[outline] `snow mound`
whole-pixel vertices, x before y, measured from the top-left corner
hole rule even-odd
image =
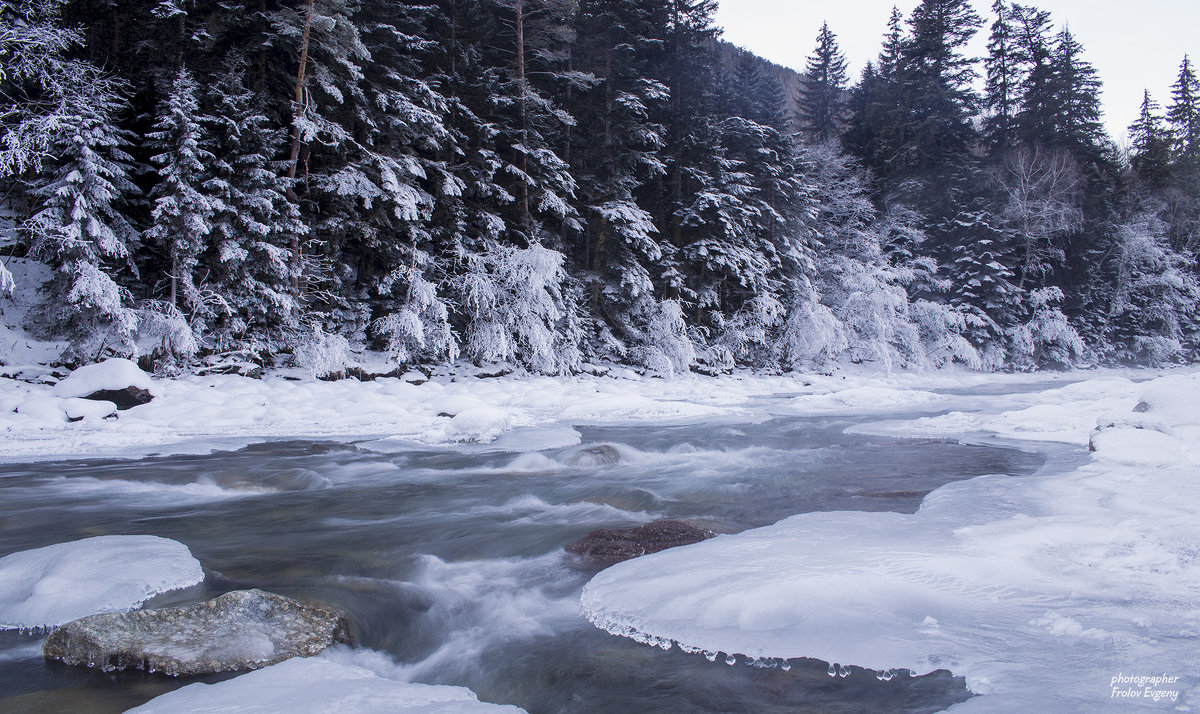
[[[475,406],[460,411],[451,418],[446,430],[447,435],[452,439],[467,442],[486,443],[494,440],[502,433],[510,429],[514,423],[514,415],[508,409],[486,406]]]
[[[294,659],[216,684],[195,683],[161,696],[130,711],[126,714],[175,714],[221,712],[225,714],[272,714],[279,711],[294,714],[469,714],[475,712],[519,714],[522,710],[514,706],[480,703],[473,691],[460,687],[418,684],[401,681],[398,669],[379,653],[338,649],[314,658]]]
[[[98,391],[107,390],[120,390],[131,386],[154,393],[154,381],[131,360],[116,358],[111,358],[99,363],[80,367],[54,387],[54,395],[61,398],[83,397]]]
[[[586,617],[604,630],[651,644],[695,652],[739,654],[766,661],[806,656],[875,670],[883,677],[900,668],[919,674],[942,668],[964,676],[971,691],[986,695],[956,707],[954,711],[1083,712],[1126,710],[1133,704],[1195,706],[1200,687],[1200,494],[1196,489],[1196,410],[1200,397],[1200,377],[1163,378],[1146,385],[1096,384],[1090,399],[1087,386],[1073,389],[1068,408],[1088,408],[1069,423],[1071,441],[1079,441],[1084,422],[1104,427],[1091,439],[1096,457],[1074,472],[1031,478],[992,475],[946,485],[928,496],[917,513],[813,513],[794,516],[774,525],[624,562],[599,573],[585,588],[580,603]],[[1117,675],[1172,677],[1156,701],[1132,701]],[[1049,390],[1020,412],[1063,407],[1064,390]],[[1010,419],[978,415],[971,426],[995,427],[1011,437],[1019,435]],[[1108,408],[1123,403],[1130,420],[1112,420]],[[1050,434],[1040,425],[1028,433],[1036,440]]]
[[[204,575],[200,564],[182,543],[154,536],[100,536],[16,553],[0,558],[0,629],[29,629],[57,626],[88,615],[134,609],[156,594],[190,586],[203,581]]]

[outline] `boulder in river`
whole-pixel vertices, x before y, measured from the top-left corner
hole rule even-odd
[[[570,456],[568,463],[573,466],[583,466],[588,467],[618,463],[621,457],[620,453],[614,446],[605,444],[583,447]]]
[[[593,531],[583,538],[564,546],[567,551],[608,565],[670,548],[699,542],[715,536],[714,532],[679,520],[663,519],[630,529],[601,529]]]
[[[350,642],[348,623],[340,614],[258,589],[229,592],[214,599],[186,607],[95,615],[82,618],[56,628],[42,645],[45,658],[112,671],[133,668],[175,676],[258,669],[296,657],[314,656],[333,644]]]

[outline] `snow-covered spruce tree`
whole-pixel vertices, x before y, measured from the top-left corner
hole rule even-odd
[[[298,330],[301,307],[291,290],[294,281],[288,248],[308,233],[297,205],[287,198],[278,160],[286,144],[287,132],[269,119],[253,93],[244,86],[245,64],[237,60],[230,62],[206,91],[206,108],[203,118],[207,139],[204,148],[213,156],[203,190],[215,199],[208,240],[210,249],[201,256],[200,270],[208,275],[208,282],[225,307],[207,324],[207,337],[217,353],[239,350],[261,360],[289,342],[289,336]]]
[[[950,304],[962,315],[965,328],[962,332],[978,351],[981,369],[992,370],[1002,368],[1008,358],[1008,328],[1017,325],[1023,311],[1022,293],[1016,285],[1015,258],[1012,248],[1014,236],[983,209],[964,212],[956,217],[952,227],[943,228],[943,232],[956,238],[949,268],[951,283]]]
[[[1106,323],[1106,337],[1112,351],[1111,357],[1122,362],[1165,364],[1185,359],[1186,351],[1196,349],[1198,337],[1197,308],[1200,304],[1200,282],[1196,278],[1194,258],[1182,255],[1171,248],[1166,226],[1158,216],[1158,207],[1144,207],[1118,227],[1116,247],[1107,272],[1113,276]]]
[[[185,333],[176,327],[161,335],[163,358],[186,360],[194,355],[206,324],[230,313],[227,301],[197,283],[197,269],[211,229],[211,217],[224,206],[204,187],[214,156],[201,147],[202,136],[196,82],[185,68],[180,68],[174,78],[169,92],[161,104],[153,131],[148,136],[158,179],[149,196],[154,205],[152,216],[153,223],[146,233],[147,240],[166,256],[167,297],[161,313],[171,320],[188,322],[195,339],[171,339]]]
[[[125,106],[116,82],[96,80],[94,94],[78,97],[57,116],[57,136],[50,146],[50,154],[56,158],[44,161],[44,170],[32,178],[29,193],[34,213],[22,226],[34,255],[52,267],[54,276],[43,287],[44,301],[36,319],[43,330],[51,336],[67,340],[70,345],[61,358],[70,364],[95,361],[107,355],[135,356],[138,319],[128,291],[113,278],[132,269],[129,256],[138,243],[138,235],[123,213],[124,203],[139,192],[130,179],[132,157],[125,151],[129,144],[128,136],[114,126],[114,115]]]
[[[570,62],[573,69],[595,77],[592,85],[568,93],[567,107],[578,123],[571,129],[565,155],[578,182],[577,201],[585,229],[568,243],[572,273],[583,281],[593,350],[603,358],[640,360],[636,355],[656,354],[656,346],[643,344],[649,335],[661,335],[645,321],[659,315],[656,267],[674,247],[664,241],[644,195],[665,170],[660,156],[666,129],[653,117],[668,100],[668,90],[652,73],[665,28],[658,22],[663,4],[652,0],[583,0],[575,17],[575,35]]]
[[[54,159],[53,144],[67,133],[80,102],[97,101],[112,88],[91,64],[68,56],[68,51],[82,42],[81,33],[62,24],[61,11],[66,0],[15,0],[0,6],[0,189],[6,188],[20,176],[40,169],[43,161]],[[6,293],[15,287],[12,275],[4,264],[0,264],[0,293]],[[0,238],[0,248],[9,240]]]
[[[751,191],[735,193],[728,203],[731,211],[717,216],[738,215],[732,211],[744,212],[749,218],[743,227],[734,223],[714,244],[731,256],[745,250],[761,258],[757,263],[743,260],[738,277],[757,276],[753,282],[727,280],[721,300],[721,323],[713,335],[713,353],[723,367],[735,362],[754,366],[771,361],[775,335],[784,322],[791,289],[803,290],[815,273],[812,218],[814,189],[803,174],[803,160],[785,133],[787,122],[782,91],[776,79],[765,72],[762,61],[744,54],[735,64],[724,111],[727,115],[719,125],[725,158],[736,163]]]
[[[51,157],[50,146],[60,137],[66,122],[77,113],[77,104],[90,94],[102,95],[111,91],[111,86],[103,80],[93,66],[67,56],[69,50],[80,43],[82,38],[78,31],[62,26],[61,11],[67,0],[13,0],[0,7],[0,179],[39,168],[43,160]]]

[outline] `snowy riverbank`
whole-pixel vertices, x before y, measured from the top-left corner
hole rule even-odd
[[[274,439],[317,439],[371,441],[367,448],[383,449],[411,444],[442,445],[472,443],[517,451],[578,443],[570,425],[679,422],[713,418],[756,419],[753,402],[782,394],[792,400],[775,410],[794,413],[880,412],[962,407],[968,415],[973,404],[945,393],[986,384],[1063,384],[1073,382],[1128,384],[1163,372],[1100,372],[1021,375],[985,375],[964,370],[882,375],[857,374],[764,376],[747,374],[715,377],[689,376],[666,380],[618,369],[613,376],[550,377],[519,375],[480,379],[469,370],[426,380],[423,376],[327,382],[288,374],[255,379],[232,375],[153,380],[154,401],[107,420],[95,416],[69,423],[63,397],[55,391],[52,376],[31,382],[0,377],[0,460],[12,461],[94,457],[136,457],[151,454],[200,453]],[[1092,428],[1087,414],[1063,408],[1043,415],[1031,411],[1017,416],[1042,422],[1064,418],[1075,432]],[[945,417],[927,427],[947,436],[970,430],[966,424],[947,422]],[[1014,435],[1022,437],[1025,425],[1013,424]],[[1085,397],[1091,388],[1082,385],[1076,388]]]

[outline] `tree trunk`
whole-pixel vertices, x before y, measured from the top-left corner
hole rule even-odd
[[[299,124],[304,111],[304,82],[310,42],[314,0],[307,0],[298,71],[295,86],[295,114],[293,123],[292,144],[286,178],[290,180],[296,178],[301,155],[302,132]],[[291,240],[290,250],[291,254],[291,286],[294,297],[298,299],[300,294],[301,243],[298,235],[294,235]],[[295,197],[294,191],[289,187],[291,197]]]
[[[520,94],[518,105],[519,109],[520,133],[522,148],[519,158],[519,165],[523,175],[520,185],[521,219],[523,226],[528,227],[530,222],[529,199],[529,187],[526,178],[528,174],[528,122],[524,23],[525,18],[524,7],[524,0],[516,0],[515,6],[516,14],[516,46],[517,80],[518,90]]]

